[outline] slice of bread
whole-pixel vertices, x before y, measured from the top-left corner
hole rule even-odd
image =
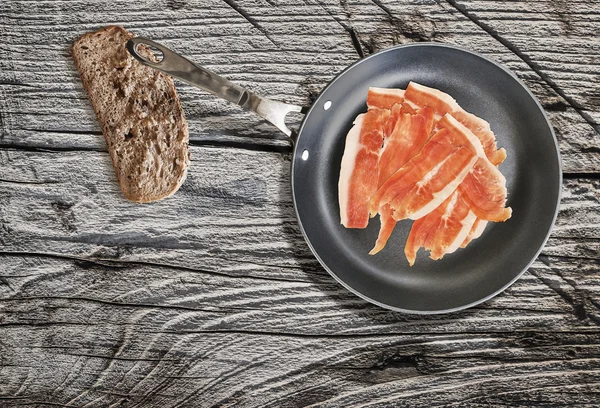
[[[165,198],[176,192],[185,179],[190,162],[188,148],[189,136],[187,123],[172,79],[163,73],[143,65],[133,58],[126,49],[126,42],[134,36],[121,27],[110,26],[93,33],[86,34],[72,45],[72,55],[84,86],[101,126],[122,192],[127,199],[136,202],[151,202]],[[156,61],[154,55],[146,48],[140,47],[139,52]]]

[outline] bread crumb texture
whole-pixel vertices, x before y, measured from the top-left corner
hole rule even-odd
[[[133,35],[121,27],[110,26],[95,32],[84,35],[72,45],[72,54],[86,91],[101,125],[120,186],[125,198],[135,202],[150,202],[162,199],[175,193],[184,181],[190,164],[188,148],[189,136],[187,123],[172,79],[163,73],[141,64],[130,55],[126,48],[126,43]],[[151,51],[141,46],[137,52],[152,60],[156,60]]]

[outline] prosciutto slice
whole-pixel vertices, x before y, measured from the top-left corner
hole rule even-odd
[[[390,136],[401,114],[406,113],[406,109],[403,104],[404,98],[404,90],[400,89],[394,89],[370,87],[368,93],[367,100],[368,110],[379,109],[386,109],[390,111],[390,114],[385,121],[384,126],[384,138]],[[416,113],[414,109],[408,107],[412,113]]]
[[[347,135],[345,148],[342,160],[338,188],[338,198],[340,209],[341,223],[347,228],[364,228],[368,225],[369,215],[368,208],[370,199],[378,188],[378,175],[376,170],[384,138],[384,127],[391,114],[389,110],[373,109],[364,114],[360,114],[356,119],[353,126]]]
[[[482,149],[481,145],[477,145],[477,151],[479,156],[473,167],[463,181],[458,187],[462,197],[479,219],[487,221],[501,222],[510,218],[512,211],[510,207],[505,208],[507,194],[505,178],[495,165],[491,163]],[[438,126],[446,128],[459,133],[471,132],[450,114],[447,114],[438,122]]]
[[[426,216],[415,221],[412,226],[405,247],[405,255],[411,267],[415,264],[417,250],[422,247],[430,251],[430,258],[435,260],[440,259],[446,254],[454,252],[458,247],[465,248],[471,241],[480,237],[489,222],[477,218],[457,191],[437,208]],[[450,201],[456,197],[456,201],[453,205]]]
[[[401,89],[385,88],[370,87],[368,93],[367,99],[367,103],[368,109],[391,109],[393,105],[398,104],[402,104],[404,101],[404,95],[405,91]]]
[[[502,222],[510,218],[513,210],[509,207],[505,207],[507,194],[505,177],[487,159],[479,158],[463,182],[459,187],[459,191],[474,213],[480,218],[487,221]]]
[[[405,100],[415,108],[426,106],[431,107],[434,111],[437,121],[446,114],[462,110],[454,98],[447,94],[434,88],[427,87],[411,81],[407,87],[404,96]]]
[[[506,204],[506,180],[497,167],[506,157],[506,151],[497,147],[496,140],[488,122],[463,110],[451,96],[441,91],[411,82],[405,91],[400,89],[369,88],[367,99],[368,111],[358,116],[346,139],[338,186],[341,223],[348,228],[365,228],[370,218],[379,213],[381,225],[377,241],[370,254],[375,254],[384,248],[398,221],[406,219],[414,220],[404,251],[409,263],[413,266],[419,247],[428,250],[432,259],[439,259],[459,248],[463,248],[482,234],[489,221],[500,222],[510,218],[512,211]]]
[[[471,241],[480,237],[487,226],[488,222],[477,218],[474,223],[469,233],[465,239],[460,246],[461,248],[465,248]]]
[[[503,162],[506,158],[506,152],[504,148],[498,149],[495,136],[492,131],[488,122],[478,117],[463,110],[452,112],[452,116],[459,122],[474,133],[480,140],[483,148],[488,159],[493,165],[497,165]]]
[[[393,212],[389,204],[388,204],[379,209],[380,221],[380,228],[377,240],[373,249],[368,254],[373,255],[379,252],[384,248],[392,233],[396,225],[396,221],[393,217]]]
[[[468,238],[472,231],[477,218],[464,201],[458,191],[457,190],[440,205],[430,213],[414,222],[410,232],[406,243],[404,252],[410,265],[414,265],[418,249],[422,247],[430,251],[430,258],[435,260],[440,259],[446,254],[456,251],[461,245]]]
[[[388,178],[419,152],[425,144],[429,137],[433,127],[434,114],[432,109],[428,107],[424,107],[414,114],[406,113],[400,113],[398,119],[390,136],[385,139],[384,144],[377,168],[378,174],[378,187],[382,185]]]
[[[502,148],[498,150],[495,137],[488,122],[478,117],[463,110],[451,96],[439,90],[421,85],[414,82],[410,82],[404,94],[404,98],[406,102],[416,108],[426,106],[431,107],[434,111],[438,120],[449,112],[450,114],[479,138],[486,155],[492,164],[497,165],[506,159],[506,151]]]
[[[496,167],[489,161],[480,144],[472,143],[478,156],[477,161],[452,196],[429,214],[413,223],[405,249],[405,253],[411,267],[414,263],[419,246],[431,250],[431,259],[439,259],[447,253],[453,252],[460,247],[466,247],[470,241],[480,236],[487,225],[487,220],[496,221],[504,221],[511,216],[511,208],[504,208],[506,197],[505,179]],[[438,122],[438,126],[453,132],[467,135],[471,132],[451,115],[447,114]]]
[[[392,211],[394,220],[411,219],[415,220],[424,216],[437,207],[453,193],[469,172],[479,157],[473,143],[471,133],[447,129],[442,129],[433,135],[429,141],[425,144],[420,153],[407,162],[403,167],[386,180],[370,201],[369,210],[372,217],[385,205],[389,205]]]
[[[429,137],[433,127],[434,114],[432,109],[428,107],[424,107],[414,114],[408,113],[401,113],[390,136],[385,139],[381,155],[378,164],[378,187],[383,185],[387,179],[413,157],[419,153]],[[389,205],[385,205],[379,213],[381,225],[379,235],[375,247],[371,250],[370,254],[376,254],[384,248],[395,226],[396,222],[392,216],[392,211]]]

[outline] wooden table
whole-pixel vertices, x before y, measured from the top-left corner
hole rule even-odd
[[[600,395],[600,2],[543,0],[529,2],[340,0],[255,0],[31,1],[3,0],[0,9],[0,407],[168,407],[427,406],[599,405]],[[471,48],[508,66],[527,84],[545,107],[559,139],[564,169],[563,197],[556,226],[542,254],[524,276],[505,293],[471,310],[442,316],[412,317],[372,306],[340,287],[315,260],[299,232],[290,195],[290,145],[275,128],[239,108],[178,82],[177,86],[190,124],[192,165],[187,181],[174,197],[148,206],[129,203],[120,194],[104,141],[68,50],[79,35],[109,24],[120,24],[134,32],[160,41],[221,75],[271,98],[307,106],[337,73],[359,58],[398,43],[438,41]]]

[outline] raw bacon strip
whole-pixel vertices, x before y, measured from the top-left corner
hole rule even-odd
[[[434,111],[438,119],[449,113],[478,137],[488,158],[492,164],[496,165],[502,162],[506,157],[506,151],[502,148],[498,150],[496,140],[488,122],[463,110],[451,96],[443,92],[436,89],[427,87],[414,82],[410,82],[406,90],[404,95],[406,102],[414,107],[430,106]]]
[[[384,124],[390,116],[390,110],[373,109],[364,114],[360,114],[356,119],[352,128],[347,135],[344,153],[342,160],[338,188],[341,222],[346,228],[366,228],[369,217],[368,209],[369,200],[378,188],[378,175],[376,171],[384,136]]]
[[[471,170],[459,187],[461,196],[478,218],[488,221],[502,222],[510,218],[512,211],[510,208],[505,208],[507,194],[506,185],[506,180],[500,171],[487,158],[480,144],[476,148],[479,157]],[[454,132],[462,133],[466,134],[471,132],[451,115],[447,114],[438,122],[438,126],[448,129]]]
[[[440,259],[446,254],[456,251],[469,235],[477,218],[462,199],[459,193],[456,191],[450,196],[444,202],[430,213],[414,222],[405,246],[405,254],[409,262],[410,266],[414,265],[418,248],[423,247],[430,252],[430,258],[435,260]]]
[[[368,92],[367,99],[367,103],[368,109],[391,109],[393,105],[398,104],[402,104],[404,101],[404,90],[400,89],[388,88],[384,88],[370,87]]]
[[[424,216],[437,207],[453,193],[469,172],[477,159],[477,154],[470,140],[463,133],[442,129],[432,136],[418,155],[414,157],[399,170],[387,179],[370,201],[369,210],[372,217],[384,206],[388,203],[393,213],[393,218],[397,221],[408,218],[417,219]]]
[[[472,240],[479,238],[482,234],[488,223],[489,222],[477,218],[472,227],[471,230],[468,235],[460,246],[461,248],[465,248]]]
[[[433,109],[426,107],[421,109],[415,114],[401,114],[391,135],[385,139],[383,148],[378,165],[378,187],[382,185],[388,178],[405,164],[409,160],[421,151],[429,136],[433,127]],[[379,235],[375,246],[369,254],[374,255],[384,248],[395,226],[396,222],[392,217],[392,212],[389,206],[384,206],[380,212],[380,219],[381,225]]]

